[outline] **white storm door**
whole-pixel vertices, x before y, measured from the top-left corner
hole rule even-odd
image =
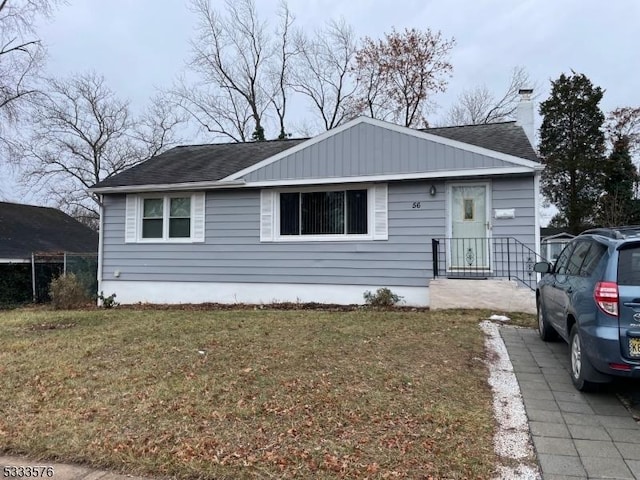
[[[449,264],[453,270],[488,270],[490,266],[489,255],[489,184],[475,184],[471,185],[450,185],[450,226],[451,238],[449,248]]]

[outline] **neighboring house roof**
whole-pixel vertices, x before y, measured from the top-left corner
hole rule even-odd
[[[559,238],[564,235],[568,238],[572,238],[575,236],[567,232],[565,228],[555,227],[540,227],[540,234],[542,238]]]
[[[4,202],[0,202],[0,259],[23,259],[30,258],[32,253],[52,253],[73,252],[80,253],[97,252],[98,246],[98,233],[59,210],[51,208]]]
[[[224,143],[175,147],[123,172],[96,184],[93,189],[129,186],[179,184],[194,182],[214,182],[224,179],[284,152],[296,146],[310,141],[310,139],[291,139],[260,142],[236,143]],[[422,132],[536,162],[537,157],[522,128],[513,122],[503,122],[494,124],[424,129]],[[379,122],[362,117],[349,123],[366,122]]]

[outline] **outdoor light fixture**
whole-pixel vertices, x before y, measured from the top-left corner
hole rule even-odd
[[[435,196],[437,192],[436,189],[435,185],[431,185],[430,190],[429,192],[431,196]]]

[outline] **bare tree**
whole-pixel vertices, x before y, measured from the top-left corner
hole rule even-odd
[[[133,118],[128,103],[117,98],[113,91],[108,88],[103,77],[92,73],[74,76],[64,80],[48,79],[43,97],[34,102],[31,113],[34,120],[31,134],[21,142],[22,154],[20,159],[24,174],[24,182],[33,188],[42,189],[63,209],[80,217],[97,218],[100,204],[99,196],[87,193],[87,188],[143,161],[175,143],[174,129],[181,120],[170,112],[167,106],[156,99],[141,118]]]
[[[608,114],[605,125],[605,129],[609,143],[612,149],[617,141],[627,141],[629,150],[632,155],[636,154],[640,152],[640,107],[621,107],[614,110]]]
[[[457,101],[449,110],[445,119],[445,125],[473,125],[500,122],[514,119],[519,101],[519,90],[525,88],[534,88],[529,75],[523,67],[515,67],[512,72],[509,85],[503,95],[497,98],[489,90],[485,84],[462,92]]]
[[[352,27],[343,20],[329,22],[323,29],[316,31],[310,38],[302,32],[297,32],[296,41],[299,53],[292,77],[292,88],[310,101],[312,112],[317,115],[324,129],[330,130],[356,115],[355,102],[356,81],[352,74],[356,51],[356,41]]]
[[[0,0],[0,149],[9,151],[15,146],[10,138],[9,128],[24,110],[27,100],[37,92],[36,82],[44,60],[45,50],[34,30],[35,20],[40,17],[48,17],[52,12],[52,6],[58,1],[54,0]]]
[[[385,119],[409,127],[427,126],[426,116],[431,94],[445,90],[453,67],[449,61],[449,54],[455,42],[442,37],[440,32],[435,33],[428,29],[424,31],[413,29],[406,29],[403,33],[394,30],[383,39],[375,40],[365,37],[356,55],[356,69],[359,87],[358,92],[358,105],[360,109],[375,118]]]
[[[288,5],[282,0],[279,8],[280,24],[276,32],[277,43],[276,48],[276,52],[270,68],[270,81],[271,87],[270,102],[274,109],[278,122],[278,126],[279,132],[278,139],[286,139],[290,134],[287,130],[285,124],[291,72],[291,65],[292,61],[298,52],[295,46],[291,40],[291,30],[294,22],[294,18],[289,10]]]
[[[0,113],[6,119],[14,119],[18,112],[20,99],[34,93],[33,78],[41,65],[44,53],[43,46],[35,34],[33,27],[36,18],[41,15],[48,16],[51,12],[51,0],[0,0]]]
[[[275,41],[266,23],[259,18],[254,0],[227,0],[225,13],[214,9],[210,0],[192,0],[191,5],[198,21],[195,37],[191,43],[193,54],[189,67],[199,78],[193,85],[181,80],[171,93],[176,103],[207,132],[235,141],[265,140],[266,111],[274,105],[279,119],[281,133],[286,130],[284,126],[284,117],[286,110],[286,80],[288,73],[288,62],[292,53],[289,47],[290,26],[293,20],[286,5],[282,3],[280,16],[282,20],[278,33],[280,42]]]

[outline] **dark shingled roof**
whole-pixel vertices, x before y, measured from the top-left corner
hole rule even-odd
[[[262,142],[208,144],[176,147],[95,185],[94,188],[140,185],[181,183],[219,180],[301,143],[309,139],[277,140]],[[535,153],[528,141],[523,129],[511,122],[493,124],[435,128],[425,129],[425,132],[530,160],[538,161]]]
[[[292,139],[260,142],[211,144],[175,147],[163,153],[99,183],[93,187],[108,187],[130,185],[165,184],[189,182],[216,181],[279,153],[308,139]]]
[[[423,129],[424,132],[496,151],[502,153],[537,162],[540,162],[523,129],[513,121],[511,122],[506,122],[476,125],[471,125],[435,128]]]
[[[97,253],[98,247],[98,233],[57,209],[12,203],[0,202],[0,259],[25,259],[30,258],[32,253],[60,253],[64,252],[87,253]]]

